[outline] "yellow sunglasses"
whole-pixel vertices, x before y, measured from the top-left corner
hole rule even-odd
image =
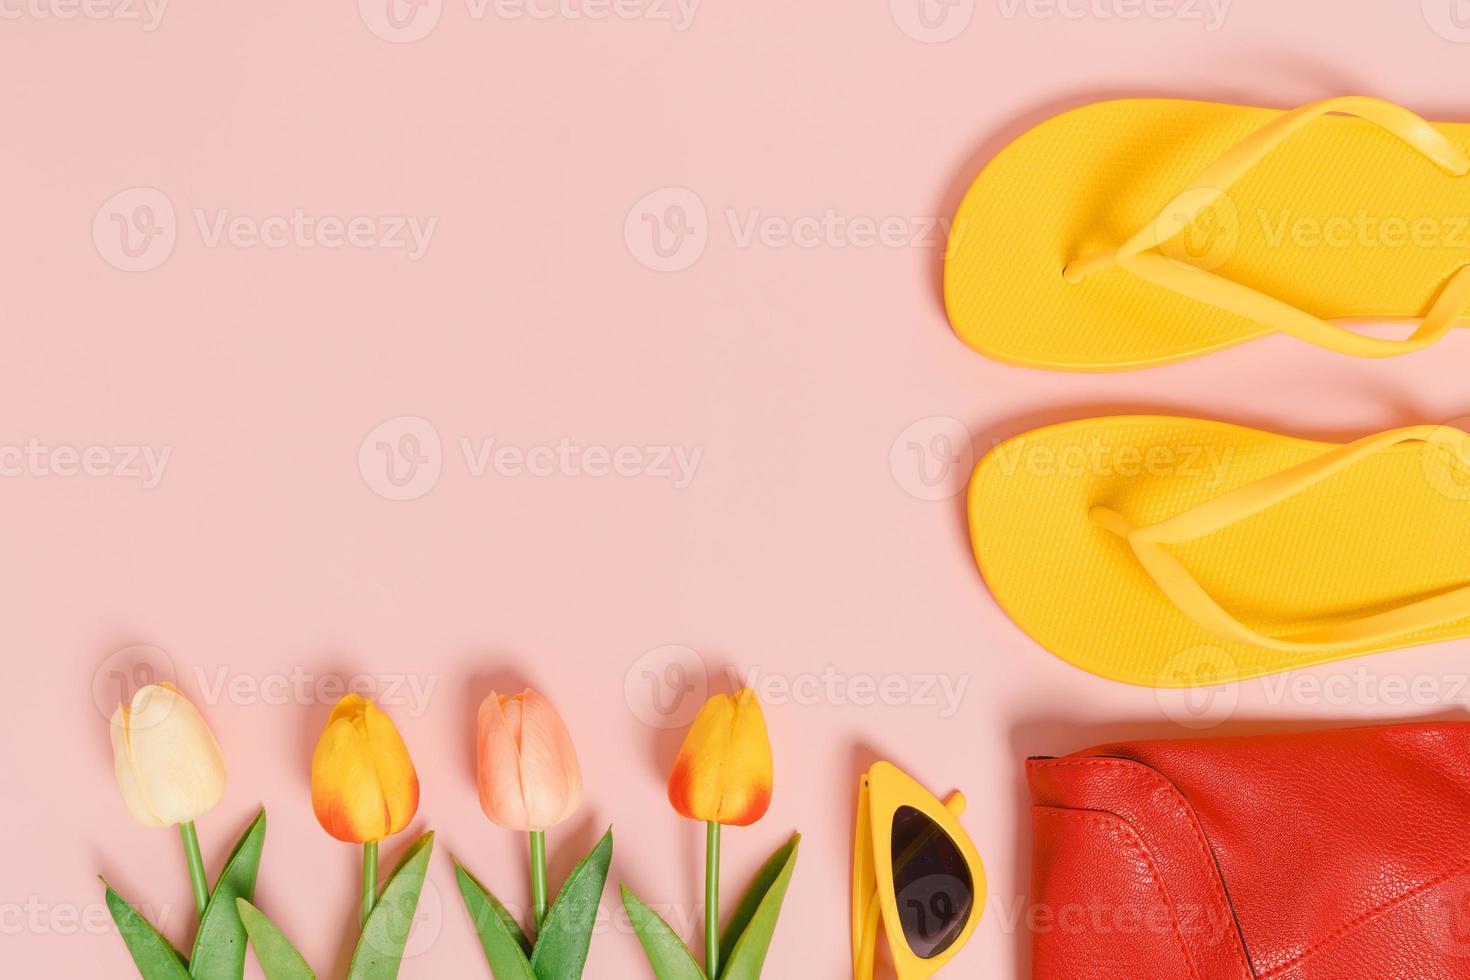
[[[955,792],[944,804],[905,773],[887,762],[878,762],[860,779],[853,866],[852,925],[854,980],[873,980],[878,928],[881,918],[898,980],[928,980],[955,957],[977,927],[987,895],[984,867],[971,839],[958,820],[967,805],[963,795]]]

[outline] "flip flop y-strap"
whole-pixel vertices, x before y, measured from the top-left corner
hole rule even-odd
[[[1309,461],[1228,492],[1193,509],[1151,525],[1139,526],[1110,508],[1097,506],[1089,511],[1093,523],[1126,538],[1139,561],[1166,597],[1195,623],[1227,641],[1290,653],[1340,651],[1361,645],[1399,638],[1470,617],[1470,584],[1357,619],[1281,637],[1268,636],[1245,625],[1224,609],[1164,546],[1194,540],[1237,523],[1307,489],[1374,454],[1403,443],[1420,442],[1433,444],[1452,455],[1455,465],[1470,463],[1470,433],[1445,426],[1423,425],[1392,430],[1341,446]]]
[[[1353,96],[1323,100],[1284,113],[1230,149],[1169,203],[1156,218],[1115,250],[1093,253],[1067,265],[1063,273],[1068,281],[1077,285],[1094,272],[1116,265],[1151,283],[1326,348],[1361,357],[1390,357],[1423,349],[1443,337],[1470,308],[1470,265],[1460,267],[1446,282],[1430,310],[1410,337],[1400,340],[1366,337],[1242,284],[1152,250],[1180,236],[1200,214],[1226,195],[1230,187],[1289,137],[1325,114],[1338,113],[1355,116],[1385,129],[1454,177],[1470,173],[1470,157],[1428,122],[1407,109],[1379,99]]]

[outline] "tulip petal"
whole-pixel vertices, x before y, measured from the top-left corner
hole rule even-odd
[[[350,843],[362,843],[379,840],[386,836],[389,822],[388,810],[364,732],[350,712],[342,714],[335,710],[314,751],[311,776],[313,808],[319,822],[331,837]]]
[[[110,730],[114,756],[116,778],[120,794],[129,812],[138,823],[148,827],[164,827],[165,823],[152,813],[142,795],[140,781],[128,742],[127,728],[129,711],[126,706],[119,705],[111,719]]]
[[[730,740],[730,753],[726,760],[724,785],[720,803],[718,823],[731,826],[747,826],[760,820],[768,810],[771,801],[773,781],[773,757],[767,729],[761,708],[752,691],[745,689],[736,697],[736,708]]]
[[[503,715],[513,743],[519,751],[522,739],[523,717],[523,705],[521,696],[497,696],[492,691],[492,697],[497,697],[497,702]]]
[[[532,829],[543,830],[556,826],[571,816],[581,802],[582,786],[580,767],[571,737],[563,721],[546,699],[532,690],[526,690],[521,699],[520,773],[526,809]]]
[[[481,704],[477,720],[477,766],[479,797],[482,809],[490,820],[505,829],[523,831],[531,829],[522,790],[519,752],[517,741],[521,713],[519,704],[513,701],[514,729],[507,715],[507,706],[493,691]]]
[[[390,718],[369,700],[363,716],[366,741],[388,813],[387,834],[391,836],[405,829],[415,815],[420,801],[420,788],[418,778],[406,745]]]
[[[710,698],[700,710],[686,737],[674,764],[669,785],[669,799],[676,811],[686,818],[707,822],[718,820],[722,790],[723,768],[729,750],[729,740],[735,712],[734,702],[726,695],[721,694]]]
[[[126,718],[126,739],[136,780],[134,787],[150,813],[161,823],[170,825],[194,820],[213,809],[223,796],[226,780],[225,764],[219,745],[198,710],[171,685],[149,685],[138,690]]]

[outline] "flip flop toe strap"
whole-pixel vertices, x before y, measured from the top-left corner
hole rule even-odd
[[[1414,426],[1389,431],[1338,447],[1312,460],[1221,495],[1193,509],[1152,525],[1139,526],[1109,507],[1095,506],[1089,512],[1093,523],[1124,538],[1162,593],[1196,624],[1227,641],[1282,652],[1303,653],[1339,651],[1367,644],[1389,641],[1470,617],[1470,584],[1362,617],[1285,636],[1270,636],[1249,627],[1220,605],[1166,546],[1193,540],[1237,523],[1319,483],[1375,453],[1402,443],[1420,442],[1440,444],[1461,463],[1470,463],[1470,433],[1442,426]]]
[[[1231,187],[1262,159],[1302,128],[1330,113],[1353,115],[1388,131],[1454,177],[1470,173],[1470,157],[1433,126],[1409,110],[1382,100],[1355,96],[1320,101],[1286,112],[1236,145],[1170,201],[1155,218],[1117,249],[1090,254],[1065,266],[1064,275],[1074,285],[1106,267],[1118,266],[1153,284],[1321,346],[1359,357],[1390,357],[1423,349],[1443,337],[1470,308],[1470,266],[1461,266],[1445,282],[1434,305],[1410,337],[1397,340],[1365,336],[1203,268],[1189,265],[1154,251],[1184,233],[1197,217],[1226,195]]]

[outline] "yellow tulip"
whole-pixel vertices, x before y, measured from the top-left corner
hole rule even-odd
[[[198,710],[171,684],[144,686],[135,693],[130,706],[119,705],[110,721],[117,784],[130,814],[143,826],[160,827],[190,823],[219,804],[226,784],[226,770],[219,744]]]
[[[752,690],[743,689],[733,697],[721,694],[713,697],[700,709],[675,762],[669,785],[669,800],[678,813],[690,819],[729,826],[747,826],[763,818],[770,805],[773,782],[772,752],[760,704]]]
[[[404,829],[413,819],[419,803],[419,782],[406,746],[391,720],[370,700],[350,694],[336,704],[317,745],[312,761],[311,782],[313,809],[322,827],[333,837],[344,842],[362,844],[377,842]]]

